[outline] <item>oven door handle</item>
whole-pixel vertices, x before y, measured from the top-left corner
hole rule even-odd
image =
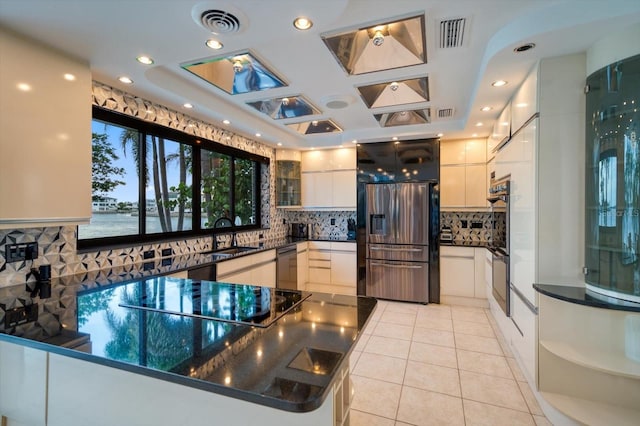
[[[404,248],[392,248],[382,247],[372,246],[371,245],[370,250],[381,251],[402,252],[422,252],[423,250],[424,249],[416,248],[408,248],[410,249]]]
[[[371,266],[376,266],[389,268],[404,269],[422,269],[422,266],[410,265],[406,265],[388,264],[384,263],[370,262]]]

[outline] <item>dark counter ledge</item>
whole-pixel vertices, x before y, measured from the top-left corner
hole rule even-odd
[[[633,312],[640,312],[640,303],[636,303],[602,295],[591,291],[583,287],[577,287],[557,285],[539,284],[533,284],[535,290],[542,294],[553,298],[571,303],[587,306],[605,309]]]
[[[0,318],[0,341],[26,346],[199,389],[250,402],[292,412],[308,412],[321,406],[332,389],[334,380],[348,363],[349,356],[376,307],[376,300],[368,297],[333,295],[163,277],[149,277],[132,282],[108,286],[66,285],[58,283],[52,285],[52,297],[48,299],[30,299],[22,284],[10,294],[24,293],[15,297],[13,306],[2,305],[0,317],[12,308],[37,303],[38,317],[35,321],[3,329],[5,320]],[[278,311],[283,295],[300,301],[267,328],[206,318],[228,309],[213,310],[210,306],[227,306],[227,299],[235,300],[233,312],[249,308],[250,320],[263,321],[265,301],[269,300],[271,320]],[[325,375],[311,371],[304,361],[310,358],[317,360]],[[154,309],[150,310],[122,306],[142,303]]]
[[[486,248],[490,247],[490,243],[487,241],[457,241],[439,241],[439,245],[442,246],[465,247],[471,247]]]

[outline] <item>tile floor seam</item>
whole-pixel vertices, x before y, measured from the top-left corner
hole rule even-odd
[[[350,373],[350,375],[354,376],[371,380],[374,380],[390,384],[401,386],[403,386],[403,384],[386,380],[378,378],[375,378],[354,373]]]
[[[390,420],[396,422],[397,420],[393,418],[391,418],[381,415],[375,414],[360,410],[355,409],[351,409],[349,410],[360,412],[358,413],[363,413],[378,417]]]
[[[466,400],[491,406],[499,408],[506,409],[519,412],[528,414],[533,415],[533,414],[528,411],[519,410],[519,409],[496,404],[482,401],[476,400],[472,398],[466,398],[462,397],[463,402]]]
[[[460,395],[455,395],[448,393],[431,389],[427,389],[414,386],[410,385],[406,385],[404,384],[401,386],[417,390],[429,392],[456,398],[458,398],[462,399],[462,395],[460,392]]]

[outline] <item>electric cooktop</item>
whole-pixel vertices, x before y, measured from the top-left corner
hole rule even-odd
[[[140,287],[133,297],[129,297],[125,303],[119,303],[121,307],[151,311],[260,327],[266,328],[307,299],[312,294],[293,290],[285,290],[258,286],[233,284],[209,281],[201,281],[183,280],[160,277],[159,278],[145,281],[144,285],[137,283]]]

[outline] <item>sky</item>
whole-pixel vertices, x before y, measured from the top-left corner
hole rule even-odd
[[[92,133],[102,134],[107,133],[109,141],[118,154],[119,158],[112,165],[124,168],[126,173],[125,176],[117,179],[126,181],[126,184],[117,186],[108,196],[116,198],[120,202],[138,202],[138,179],[133,155],[129,146],[126,152],[122,149],[120,138],[122,132],[122,128],[94,120],[92,122]],[[178,183],[179,179],[179,167],[177,162],[171,162],[167,164],[167,174],[169,178],[169,187]],[[146,190],[147,198],[154,199],[154,193],[152,180]],[[177,143],[174,150],[174,144],[166,143],[166,154],[177,152]]]

